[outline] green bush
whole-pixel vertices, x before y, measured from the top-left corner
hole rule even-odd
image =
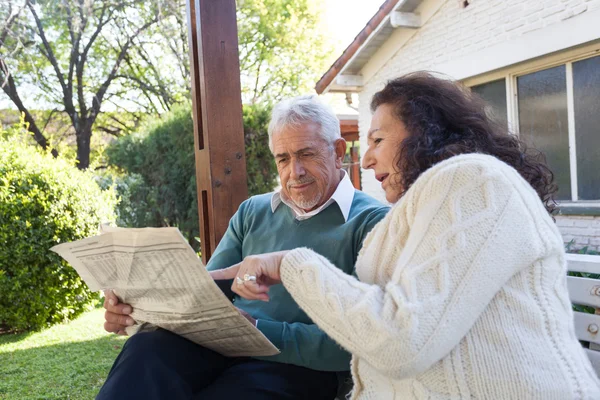
[[[189,105],[174,108],[171,112],[152,122],[139,132],[119,139],[106,149],[106,154],[110,165],[117,168],[117,173],[104,174],[103,187],[114,185],[120,199],[117,211],[119,226],[139,227],[152,226],[177,226],[186,237],[195,250],[199,250],[199,242],[195,239],[199,234],[194,149],[192,112]],[[244,107],[243,112],[247,169],[247,181],[250,195],[272,191],[276,184],[277,170],[268,146],[267,128],[270,116],[270,107],[254,105]]]
[[[100,222],[114,220],[115,197],[113,191],[102,191],[90,173],[77,170],[67,161],[54,158],[20,140],[10,139],[0,139],[0,325],[11,330],[37,329],[72,318],[88,308],[99,296],[89,291],[74,269],[49,249],[57,244],[90,236],[96,233]]]

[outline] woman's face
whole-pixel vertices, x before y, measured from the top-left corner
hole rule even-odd
[[[376,110],[372,118],[371,125],[368,135],[368,148],[366,152],[363,156],[362,167],[366,169],[373,169],[377,180],[381,182],[386,195],[386,200],[391,203],[398,201],[402,192],[400,181],[401,176],[395,161],[402,141],[409,136],[404,124],[394,115],[394,106],[389,104],[382,104]]]

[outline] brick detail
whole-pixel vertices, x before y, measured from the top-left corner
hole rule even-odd
[[[572,240],[574,241],[572,248],[581,248],[587,245],[589,250],[600,251],[600,216],[556,216],[556,222],[565,242],[567,243]]]

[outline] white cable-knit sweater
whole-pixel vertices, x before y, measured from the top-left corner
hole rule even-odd
[[[563,243],[559,232],[534,191],[513,168],[491,156],[472,154],[456,156],[427,170],[367,237],[356,264],[359,280],[340,271],[324,258],[308,249],[293,249],[283,260],[281,270],[282,281],[296,301],[323,330],[353,354],[352,371],[355,386],[352,399],[459,399],[532,400],[600,399],[600,383],[574,333],[573,316],[566,286],[566,267]]]

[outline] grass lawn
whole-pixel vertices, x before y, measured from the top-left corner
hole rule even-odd
[[[11,334],[0,335],[0,400],[48,399],[93,399],[99,390],[113,362],[124,343],[124,337],[106,333],[102,328],[104,309],[96,309],[84,314],[68,324],[58,325],[44,331],[35,333]]]

